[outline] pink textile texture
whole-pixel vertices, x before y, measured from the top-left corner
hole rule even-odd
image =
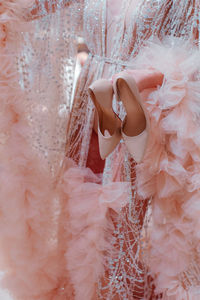
[[[19,75],[16,69],[16,58],[14,53],[21,43],[12,34],[23,29],[23,9],[32,5],[33,1],[17,0],[4,0],[0,5],[0,155],[0,268],[5,271],[3,286],[9,289],[14,299],[25,300],[84,300],[95,299],[97,283],[105,271],[106,255],[110,250],[109,238],[114,226],[108,216],[109,209],[117,213],[127,204],[127,193],[130,189],[127,182],[113,182],[107,185],[100,185],[101,178],[88,169],[78,167],[70,160],[66,160],[58,182],[54,182],[46,161],[35,153],[29,142],[30,130],[27,115],[25,97],[19,83]],[[139,196],[144,199],[152,198],[152,211],[151,224],[148,228],[148,239],[144,259],[155,282],[155,291],[162,294],[162,300],[198,300],[199,296],[193,284],[194,282],[198,288],[200,275],[199,264],[200,221],[199,217],[200,159],[199,151],[200,143],[199,127],[200,105],[200,83],[197,74],[200,68],[199,52],[172,37],[162,42],[148,43],[134,61],[134,68],[143,69],[154,68],[164,74],[164,81],[161,88],[143,94],[151,121],[151,136],[146,154],[143,162],[137,166],[136,186]]]
[[[23,14],[23,8],[27,8],[32,5],[33,1],[11,0],[4,0],[0,5],[0,112],[1,116],[0,121],[0,192],[0,268],[6,273],[1,284],[10,291],[14,299],[27,300],[58,300],[70,299],[71,295],[70,287],[64,290],[67,280],[65,262],[63,253],[65,249],[65,245],[54,239],[54,235],[56,236],[55,228],[57,228],[56,221],[52,216],[55,209],[56,198],[55,185],[54,185],[46,162],[37,156],[29,144],[28,139],[30,132],[27,116],[26,107],[25,96],[19,84],[19,75],[16,69],[16,52],[21,42],[12,33],[22,30],[24,24],[20,21]],[[25,27],[27,31],[27,23]]]
[[[200,224],[199,217],[199,185],[200,162],[199,149],[200,145],[199,124],[200,104],[199,100],[200,92],[199,80],[196,75],[200,66],[199,54],[198,50],[191,50],[190,44],[184,45],[177,38],[168,38],[163,43],[157,42],[148,44],[146,48],[140,53],[136,60],[136,65],[143,67],[154,67],[164,74],[165,78],[162,87],[151,92],[147,97],[146,105],[151,119],[151,134],[148,147],[143,163],[138,165],[136,173],[137,189],[140,196],[144,198],[152,197],[152,223],[149,229],[149,242],[146,254],[150,270],[155,279],[156,291],[163,293],[163,299],[173,300],[200,299],[191,283],[198,282],[200,273],[199,266],[200,259],[199,252],[199,244],[200,240],[199,229]]]
[[[66,170],[63,175],[61,185],[63,192],[68,199],[67,212],[68,210],[68,229],[71,233],[71,237],[68,241],[66,255],[67,266],[72,283],[75,290],[75,299],[80,300],[96,299],[96,285],[99,278],[104,275],[106,262],[106,255],[112,247],[109,237],[111,235],[114,225],[107,217],[109,208],[118,213],[121,207],[126,206],[128,199],[128,195],[129,183],[125,182],[115,182],[102,186],[100,183],[100,178],[93,173],[90,169],[83,168],[79,168],[73,163],[67,160]]]
[[[0,8],[1,29],[0,66],[0,79],[4,84],[0,84],[0,153],[1,157],[0,170],[0,268],[6,272],[1,284],[9,290],[14,299],[27,300],[60,300],[73,299],[74,297],[68,278],[68,270],[71,277],[70,282],[74,283],[75,299],[90,299],[95,293],[95,288],[98,277],[104,273],[104,251],[109,249],[109,245],[103,233],[109,230],[110,225],[106,217],[107,212],[109,207],[117,211],[122,206],[126,204],[126,199],[127,183],[114,183],[104,189],[100,184],[100,179],[88,169],[82,170],[74,166],[72,162],[66,160],[65,169],[58,184],[54,182],[45,159],[37,155],[29,144],[30,127],[27,118],[25,96],[19,84],[19,75],[16,70],[14,51],[19,45],[17,40],[10,38],[10,33],[22,29],[24,24],[20,20],[23,4],[28,6],[30,2],[4,1]],[[56,221],[55,211],[60,215]],[[86,183],[88,177],[92,183]]]

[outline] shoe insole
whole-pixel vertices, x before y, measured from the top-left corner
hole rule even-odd
[[[117,81],[117,88],[120,100],[122,101],[125,108],[127,114],[125,123],[123,127],[123,132],[128,136],[136,136],[143,132],[145,130],[146,126],[146,118],[143,110],[141,106],[132,92],[125,80],[121,78],[120,77]]]
[[[108,132],[109,132],[110,135],[113,135],[117,127],[117,121],[114,113],[112,108],[112,104],[104,106],[100,104],[101,102],[101,100],[96,98],[96,97],[93,91],[91,89],[90,91],[90,95],[93,102],[95,106],[98,113],[99,121],[99,126],[101,131],[104,136],[106,130],[107,131],[108,131],[106,134],[108,137]],[[110,100],[111,104],[113,102],[109,99],[108,98],[108,103]],[[105,98],[104,101],[105,103]]]

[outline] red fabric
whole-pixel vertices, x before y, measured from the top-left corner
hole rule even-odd
[[[105,161],[101,159],[99,152],[99,148],[98,137],[95,131],[93,130],[92,134],[91,139],[88,156],[87,163],[87,165],[86,166],[92,170],[95,174],[103,173],[104,165],[105,165]]]

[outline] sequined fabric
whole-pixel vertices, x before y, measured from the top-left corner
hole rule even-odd
[[[21,77],[21,85],[27,93],[27,102],[32,101],[29,117],[32,130],[31,141],[33,146],[42,155],[46,157],[53,174],[57,174],[65,154],[76,162],[80,167],[86,167],[94,119],[94,107],[88,96],[87,89],[91,82],[99,78],[108,78],[126,68],[134,67],[134,60],[145,45],[146,41],[157,38],[161,40],[168,35],[175,36],[184,40],[191,40],[195,47],[199,47],[199,2],[192,0],[126,0],[117,2],[120,14],[109,19],[109,0],[85,0],[85,2],[74,1],[70,9],[65,10],[63,1],[58,1],[60,8],[55,14],[49,14],[43,1],[39,1],[40,7],[38,15],[41,19],[32,22],[35,29],[30,33],[21,33],[24,40],[24,51],[18,55],[18,66]],[[149,200],[140,200],[135,191],[135,164],[122,143],[118,147],[106,160],[102,180],[103,184],[118,180],[131,182],[130,196],[129,203],[117,216],[110,213],[110,218],[113,218],[114,230],[111,242],[113,246],[113,254],[108,259],[108,267],[104,279],[100,278],[97,293],[99,299],[153,299],[153,281],[146,266],[140,261],[141,241],[141,235],[148,224],[148,218],[146,211]],[[79,35],[83,35],[90,51],[89,57],[82,71],[78,82],[74,99],[70,98],[74,70],[75,38]],[[123,119],[124,111],[120,103],[114,102],[114,108]],[[49,0],[49,7],[56,3]],[[157,299],[163,295],[158,295],[154,299]]]
[[[68,133],[68,138],[69,144],[68,151],[68,155],[74,158],[79,165],[84,166],[87,157],[93,123],[94,109],[92,102],[88,99],[87,88],[92,81],[102,77],[109,78],[114,74],[124,69],[134,67],[134,59],[148,40],[158,38],[161,40],[169,35],[175,36],[185,40],[190,40],[198,47],[198,15],[199,11],[197,2],[191,1],[182,1],[178,0],[172,1],[153,0],[137,1],[122,1],[116,3],[120,10],[120,16],[108,19],[110,1],[93,1],[85,0],[83,27],[84,36],[90,52],[89,58],[81,74],[76,93]],[[122,210],[116,221],[116,229],[113,235],[113,246],[117,252],[116,257],[109,260],[108,283],[106,288],[100,281],[99,285],[99,295],[100,299],[115,299],[116,296],[120,299],[143,299],[141,298],[149,299],[153,296],[152,292],[154,288],[145,266],[140,263],[139,254],[141,246],[139,242],[145,213],[148,201],[141,201],[135,193],[134,178],[134,165],[123,146],[119,146],[114,153],[109,156],[106,160],[103,176],[103,184],[118,179],[132,182],[132,190],[130,190],[130,204],[126,209]],[[115,101],[114,106],[122,119],[124,115],[123,108]]]

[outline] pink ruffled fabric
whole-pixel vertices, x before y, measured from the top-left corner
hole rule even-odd
[[[62,202],[58,200],[58,192],[55,188],[47,162],[36,154],[29,143],[30,130],[26,110],[27,105],[25,96],[19,85],[19,80],[16,68],[16,51],[20,46],[20,40],[13,38],[13,33],[19,31],[23,28],[23,22],[20,21],[23,16],[23,9],[31,7],[33,1],[11,0],[5,0],[0,2],[0,155],[1,159],[0,164],[0,268],[5,273],[1,285],[8,289],[14,299],[25,300],[64,300],[72,298],[72,290],[68,282],[68,276],[65,264],[64,252],[66,248],[65,241],[65,231],[60,232],[60,225],[55,217],[55,210],[59,214]],[[60,235],[64,238],[64,242],[60,239]]]
[[[199,299],[200,272],[198,273],[200,259],[199,252],[200,237],[199,232],[200,226],[199,215],[200,211],[199,192],[200,180],[200,136],[199,132],[200,118],[200,83],[198,74],[200,67],[199,51],[176,38],[169,38],[162,42],[149,43],[136,60],[136,67],[141,68],[154,67],[165,75],[163,86],[149,94],[146,104],[151,120],[151,135],[144,162],[137,166],[137,189],[140,196],[144,198],[152,198],[152,223],[149,233],[149,247],[147,251],[150,271],[155,279],[156,293],[163,293],[163,299],[178,300]]]
[[[128,183],[116,183],[106,186],[100,186],[100,179],[87,169],[79,169],[68,161],[58,186],[53,182],[46,162],[39,158],[28,143],[29,129],[25,109],[24,96],[19,86],[18,75],[15,68],[15,58],[12,54],[15,50],[15,44],[10,33],[21,29],[24,9],[31,7],[33,0],[4,0],[0,6],[0,152],[1,159],[0,171],[0,268],[6,272],[2,283],[12,294],[15,300],[62,300],[71,299],[84,300],[95,299],[96,284],[105,271],[106,253],[110,252],[109,235],[113,225],[108,216],[110,208],[117,212],[127,203]],[[152,67],[165,74],[165,80],[161,88],[148,94],[147,108],[151,118],[152,134],[144,162],[137,167],[137,186],[139,195],[145,199],[152,197],[152,222],[149,232],[149,247],[147,252],[149,268],[155,280],[157,293],[162,293],[165,300],[199,300],[198,289],[200,274],[198,267],[200,262],[199,252],[200,230],[199,214],[200,210],[199,200],[200,170],[200,136],[199,132],[200,116],[200,81],[197,75],[200,69],[199,51],[191,49],[191,45],[182,44],[178,39],[170,38],[163,43],[153,43],[148,45],[135,61],[135,67],[146,69]]]
[[[110,208],[118,213],[121,208],[127,204],[128,198],[128,192],[130,188],[129,183],[123,182],[115,182],[102,186],[100,178],[93,173],[90,169],[83,168],[79,168],[72,163],[71,168],[68,161],[68,166],[63,176],[62,187],[68,201],[67,209],[68,213],[68,228],[71,233],[71,237],[68,241],[66,256],[67,266],[75,292],[75,299],[89,300],[96,299],[96,289],[98,281],[105,272],[106,260],[106,255],[111,249],[110,239],[109,238],[113,230],[113,225],[108,216]]]
[[[20,50],[20,41],[13,34],[23,29],[28,30],[27,23],[24,29],[23,17],[24,9],[30,8],[33,1],[21,0],[17,1],[5,0],[0,5],[0,131],[0,191],[0,268],[4,275],[1,285],[8,289],[14,299],[25,300],[41,300],[92,299],[95,295],[97,283],[105,269],[105,256],[110,246],[108,238],[113,225],[107,215],[109,208],[117,211],[126,204],[126,198],[129,184],[114,183],[109,186],[101,186],[99,177],[94,175],[89,169],[80,169],[70,161],[66,160],[65,168],[58,182],[54,182],[47,163],[43,157],[39,156],[29,143],[30,129],[27,117],[26,104],[26,97],[21,89],[15,63],[16,50]]]

